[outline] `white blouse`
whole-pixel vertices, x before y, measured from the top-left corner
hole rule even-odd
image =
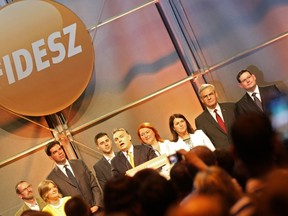
[[[182,138],[179,137],[177,142],[173,143],[174,142],[171,142],[171,146],[174,151],[175,152],[181,149],[188,151],[192,148],[196,146],[204,146],[208,147],[211,151],[214,151],[215,150],[215,146],[213,145],[211,141],[205,133],[201,130],[196,130],[193,134],[189,134],[190,136],[190,142],[189,144],[185,142]]]

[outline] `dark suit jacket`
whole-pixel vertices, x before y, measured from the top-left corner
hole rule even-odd
[[[111,166],[111,165],[104,156],[103,156],[93,167],[95,171],[96,177],[97,178],[100,185],[103,191],[106,182],[112,177]]]
[[[235,119],[235,104],[233,103],[219,103],[220,108],[223,116],[226,128],[227,128],[228,134],[225,133],[220,127],[216,121],[206,108],[195,120],[195,124],[197,129],[201,129],[209,138],[216,148],[227,149],[229,145],[231,142],[230,134],[229,132],[232,125]]]
[[[249,95],[247,92],[236,104],[236,115],[238,116],[247,113],[254,112],[261,113],[266,112],[267,103],[271,100],[281,95],[281,93],[278,88],[274,85],[270,86],[262,87],[259,87],[259,90],[261,98],[262,103],[263,111],[257,106],[253,100]]]
[[[24,203],[16,213],[15,216],[21,216],[21,214],[25,211],[31,209]],[[37,197],[36,199],[38,204],[40,208],[41,211],[47,204],[47,203],[40,198]]]
[[[125,156],[122,151],[121,151],[116,154],[116,156],[112,159],[111,163],[112,167],[112,176],[116,176],[121,174],[125,174],[126,171],[132,168],[131,164],[129,162]],[[154,150],[144,145],[134,145],[134,160],[135,166],[137,166],[154,158],[157,157]]]
[[[77,180],[78,184],[80,188],[80,192],[77,188],[61,170],[56,166],[50,173],[47,178],[55,182],[58,187],[60,193],[64,196],[73,196],[80,195],[90,206],[94,206],[94,205],[98,206],[103,207],[103,202],[100,189],[94,176],[83,161],[78,159],[76,160],[69,160],[69,162]]]

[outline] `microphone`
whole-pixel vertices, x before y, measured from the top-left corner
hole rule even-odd
[[[150,144],[142,143],[142,145],[146,146],[154,151],[157,156],[160,156],[161,154],[158,150],[153,148]]]

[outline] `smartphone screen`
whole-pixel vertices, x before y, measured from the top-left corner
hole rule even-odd
[[[168,156],[167,156],[170,163],[170,164],[174,164],[181,161],[182,160],[182,156],[180,154],[176,153]]]
[[[280,138],[284,144],[288,146],[288,96],[286,95],[279,97],[274,99],[269,102],[267,107],[271,121],[273,127],[278,134],[279,134]]]

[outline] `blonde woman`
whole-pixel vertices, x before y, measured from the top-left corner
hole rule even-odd
[[[64,209],[66,202],[72,197],[68,196],[62,198],[62,195],[59,193],[57,185],[51,180],[43,180],[38,186],[38,190],[39,194],[41,197],[47,204],[42,210],[43,212],[47,212],[51,214],[53,216],[66,216]]]

